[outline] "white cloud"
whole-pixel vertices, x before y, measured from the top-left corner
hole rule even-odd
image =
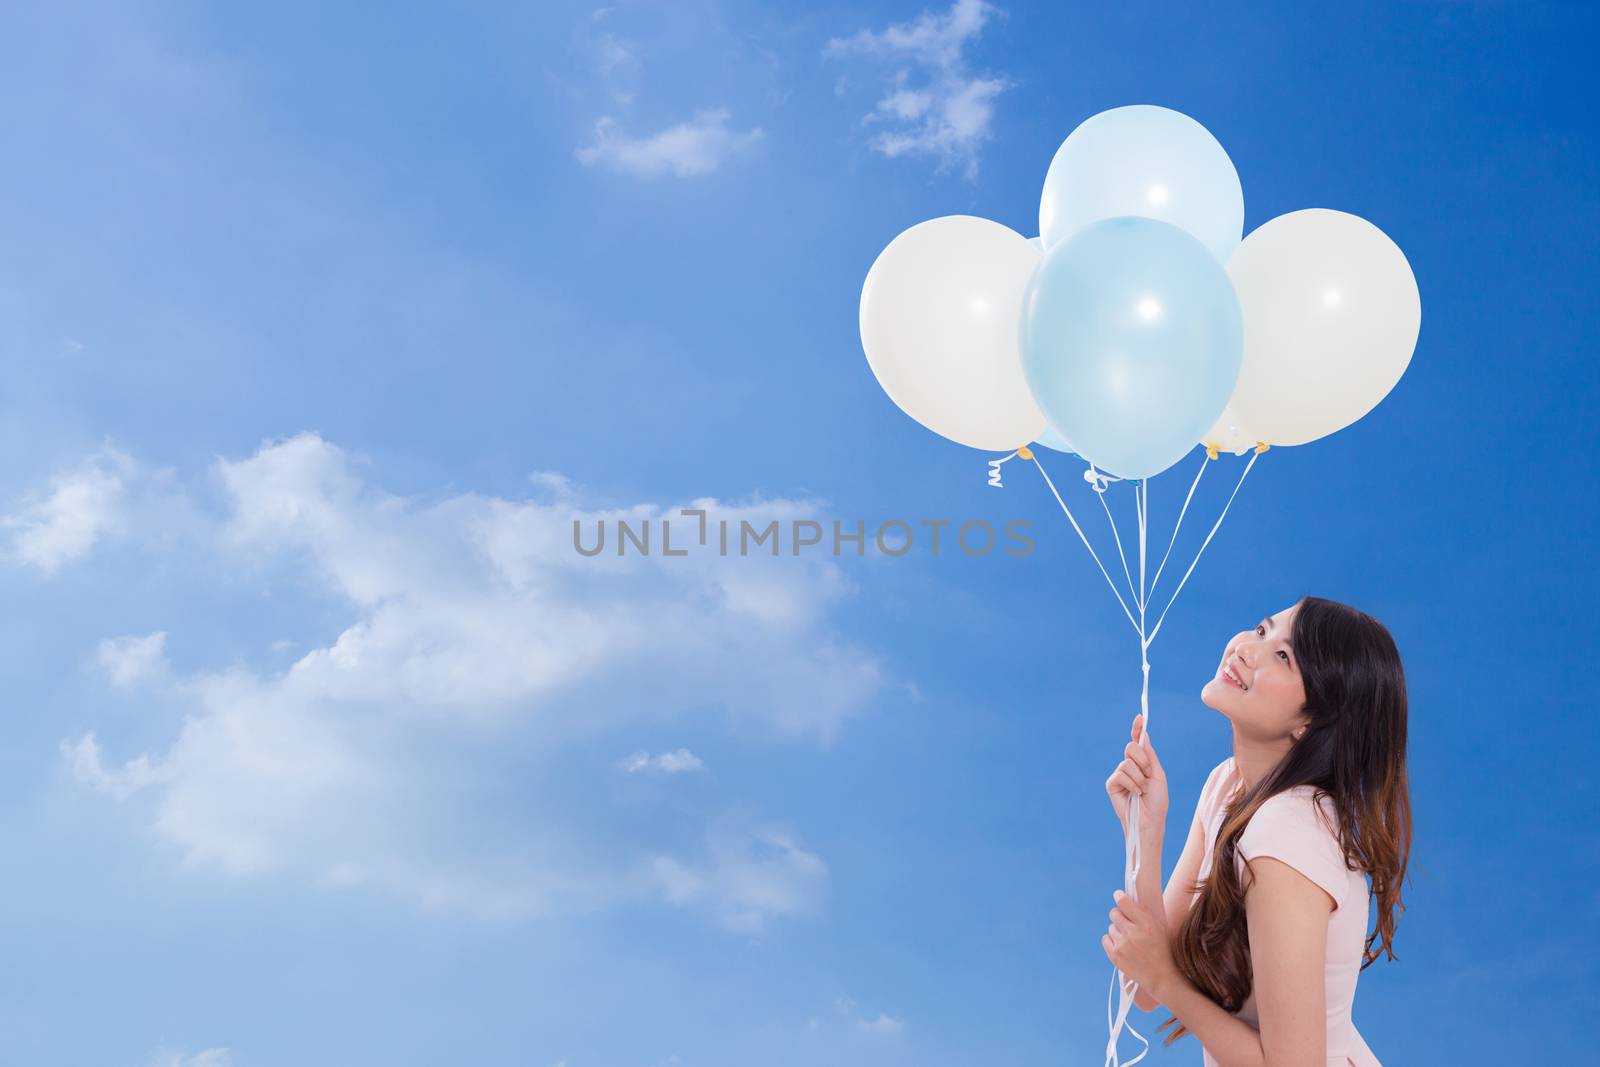
[[[827,867],[819,857],[801,847],[791,835],[779,828],[770,826],[735,832],[725,827],[714,828],[707,836],[705,856],[691,863],[668,856],[656,856],[651,867],[665,899],[680,906],[709,905],[729,929],[750,934],[761,934],[767,917],[804,915],[816,912],[827,889]]]
[[[910,23],[893,24],[881,31],[862,30],[850,37],[830,40],[827,47],[829,53],[864,53],[911,59],[930,66],[948,69],[961,67],[965,46],[980,34],[994,7],[983,0],[956,0],[943,15],[925,11]]]
[[[952,88],[937,104],[938,112],[914,127],[889,130],[880,133],[874,142],[879,151],[890,158],[913,153],[933,154],[950,161],[965,161],[969,176],[975,173],[977,143],[986,135],[993,111],[992,101],[1004,87],[1002,82],[992,79],[972,79]]]
[[[528,477],[530,482],[563,496],[570,496],[574,491],[574,484],[571,479],[559,472],[549,471],[537,471],[529,473]]]
[[[927,154],[939,160],[940,169],[960,164],[969,178],[976,176],[979,146],[990,137],[996,99],[1010,84],[1005,78],[974,73],[969,68],[965,53],[998,9],[983,0],[958,0],[944,13],[925,12],[909,23],[893,24],[880,31],[864,29],[851,36],[829,40],[823,54],[829,58],[868,56],[895,66],[883,96],[863,119],[866,124],[880,127],[871,141],[874,148],[890,158],[911,154]],[[919,72],[913,85],[913,68]]]
[[[601,74],[608,74],[616,69],[636,62],[635,46],[630,42],[617,38],[614,34],[606,33],[597,44],[597,65]]]
[[[620,761],[618,767],[631,774],[654,770],[667,774],[673,774],[703,770],[703,761],[684,747],[671,752],[664,752],[652,757],[648,752],[642,751],[634,752]]]
[[[876,1015],[870,1016],[861,1012],[854,1001],[847,997],[838,997],[834,1003],[832,1025],[844,1027],[853,1032],[879,1038],[900,1038],[907,1027],[902,1019],[880,1011]],[[830,1021],[821,1016],[812,1016],[808,1021],[808,1029],[819,1030]]]
[[[77,465],[54,475],[46,488],[25,492],[0,519],[0,530],[9,531],[2,553],[8,562],[51,576],[67,565],[85,559],[99,547],[131,536],[149,545],[170,546],[195,533],[195,517],[186,498],[174,489],[172,470],[149,468],[108,442]]]
[[[35,568],[49,576],[64,565],[87,556],[101,539],[117,535],[124,526],[122,506],[127,481],[136,471],[131,458],[109,446],[75,468],[55,476],[48,491],[26,493],[14,512],[0,517],[0,528],[12,530],[10,552],[13,560]]]
[[[766,137],[759,125],[740,130],[731,126],[732,112],[728,106],[703,107],[686,119],[670,121],[688,110],[670,103],[654,112],[654,121],[631,114],[636,100],[658,101],[662,95],[653,86],[679,82],[683,73],[702,90],[701,100],[730,99],[730,89],[709,84],[702,56],[684,52],[680,33],[663,36],[635,18],[645,42],[624,37],[612,28],[611,9],[600,9],[575,28],[577,51],[592,58],[590,94],[603,94],[607,100],[602,117],[594,120],[587,143],[575,148],[574,156],[581,164],[645,178],[666,177],[691,178],[715,173],[733,158],[750,150]],[[719,73],[741,65],[752,46],[748,38],[728,34],[718,19],[694,29],[695,50],[715,57]],[[646,75],[646,56],[656,69]]]
[[[881,1012],[875,1017],[870,1019],[860,1018],[856,1020],[856,1028],[862,1032],[884,1036],[898,1036],[904,1031],[904,1024],[902,1020]]]
[[[165,647],[166,631],[157,631],[142,637],[128,636],[101,640],[96,650],[96,662],[114,687],[125,688],[162,677],[166,674]]]
[[[880,100],[878,110],[908,120],[920,119],[933,104],[933,94],[927,91],[915,92],[907,90],[899,90]]]
[[[691,177],[713,173],[731,156],[749,148],[762,139],[763,131],[758,127],[741,133],[729,129],[730,112],[725,108],[700,111],[691,119],[646,136],[632,136],[624,132],[616,119],[606,116],[596,122],[591,143],[575,152],[578,161],[590,166],[600,165],[621,172],[647,177],[669,174],[679,177]]]
[[[152,1061],[150,1067],[231,1067],[234,1062],[229,1050],[223,1046],[204,1050],[190,1055],[162,1052]]]
[[[123,799],[144,788],[164,780],[160,769],[153,766],[146,755],[127,762],[120,770],[106,770],[94,733],[90,730],[75,741],[62,741],[61,752],[66,757],[77,780],[119,799]]]
[[[704,908],[734,929],[757,930],[768,917],[808,914],[821,903],[826,866],[790,833],[770,830],[758,819],[726,821],[699,847],[604,807],[605,778],[592,774],[592,793],[574,798],[560,772],[584,741],[682,722],[687,714],[728,713],[783,736],[825,744],[888,683],[874,657],[831,633],[831,612],[851,588],[832,557],[582,556],[572,547],[573,524],[670,519],[676,507],[586,507],[576,486],[557,475],[540,478],[550,500],[519,501],[465,494],[425,503],[389,494],[358,476],[354,459],[313,433],[266,444],[252,457],[214,465],[225,512],[208,520],[208,546],[232,568],[313,587],[347,606],[351,621],[333,641],[316,642],[290,666],[184,672],[156,667],[166,632],[101,644],[112,678],[153,680],[186,714],[169,745],[109,763],[92,729],[62,743],[63,754],[77,779],[109,796],[146,806],[155,830],[187,867],[243,877],[276,871],[320,887],[371,887],[416,903],[502,917],[595,906],[652,892]],[[735,524],[816,516],[815,504],[790,499],[735,505],[692,501]],[[699,757],[680,749],[645,758],[651,770],[680,774],[699,768]]]

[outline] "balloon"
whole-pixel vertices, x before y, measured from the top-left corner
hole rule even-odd
[[[1241,455],[1250,450],[1260,439],[1242,425],[1230,404],[1225,406],[1223,411],[1211,428],[1202,437],[1200,443],[1206,447]]]
[[[1355,215],[1328,209],[1305,209],[1274,218],[1251,233],[1228,264],[1245,320],[1245,345],[1240,377],[1231,405],[1240,421],[1270,445],[1298,445],[1326,436],[1358,420],[1380,402],[1400,379],[1413,355],[1420,328],[1420,301],[1416,280],[1403,253],[1377,226]]]
[[[1077,450],[1053,427],[1047,425],[1044,431],[1032,442],[1062,453],[1075,454]]]
[[[1040,409],[1085,459],[1119,478],[1143,478],[1155,475],[1183,457],[1217,419],[1232,392],[1239,371],[1242,344],[1239,306],[1226,272],[1199,241],[1174,225],[1150,219],[1126,217],[1099,221],[1049,250],[1028,285],[1022,313],[1021,342],[1023,368]]]
[[[1047,425],[1045,429],[1033,443],[1050,449],[1068,454],[1076,454],[1076,451],[1064,437],[1052,426]],[[1036,236],[1028,240],[1042,252],[1044,248],[1041,236]]]
[[[1012,229],[986,219],[956,214],[923,222],[899,234],[876,258],[862,287],[859,327],[867,359],[880,385],[903,411],[931,430],[963,445],[986,450],[1012,450],[1036,438],[1047,425],[1022,374],[1017,325],[1025,286],[1041,258],[1039,250]]]
[[[1068,441],[1052,426],[1047,425],[1045,430],[1032,442],[1047,448],[1068,454],[1077,454]],[[1044,250],[1044,244],[1041,236],[1035,236],[1028,239],[1042,254]]]
[[[1220,263],[1226,263],[1240,242],[1244,218],[1242,189],[1236,169],[1218,141],[1199,122],[1179,112],[1152,105],[1131,105],[1104,111],[1085,120],[1063,141],[1048,169],[1040,205],[1040,231],[1046,251],[1089,224],[1111,217],[1136,216],[1158,219],[1180,227],[1201,241]]]

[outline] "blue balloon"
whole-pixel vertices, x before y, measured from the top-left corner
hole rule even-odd
[[[1235,167],[1217,139],[1196,120],[1180,112],[1153,105],[1132,105],[1103,111],[1082,122],[1062,143],[1048,169],[1040,201],[1040,234],[1046,250],[1088,225],[1112,217],[1136,215],[1176,224],[1205,244],[1219,262],[1226,263],[1241,241],[1244,216],[1242,188]]]
[[[1075,454],[1077,450],[1053,427],[1047,425],[1044,431],[1037,437],[1033,443],[1064,453]]]
[[[1031,279],[1024,300],[1019,333],[1024,373],[1040,409],[1079,454],[1103,470],[1120,478],[1143,479],[1159,473],[1186,455],[1215,422],[1232,395],[1242,361],[1242,320],[1239,302],[1226,271],[1199,241],[1174,225],[1146,218],[1122,217],[1095,223],[1047,251]]]

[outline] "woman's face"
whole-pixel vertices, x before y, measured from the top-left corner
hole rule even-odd
[[[1201,689],[1202,702],[1226,716],[1242,732],[1263,740],[1279,740],[1292,737],[1310,718],[1303,713],[1305,693],[1296,654],[1289,641],[1298,603],[1231,637],[1215,676]]]

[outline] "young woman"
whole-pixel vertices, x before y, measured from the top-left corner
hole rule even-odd
[[[1233,756],[1213,769],[1202,791],[1182,854],[1163,894],[1159,883],[1168,798],[1165,774],[1137,715],[1123,760],[1107,781],[1107,792],[1126,829],[1129,794],[1139,793],[1141,862],[1134,898],[1118,890],[1103,948],[1125,976],[1139,984],[1136,1006],[1149,1012],[1165,1004],[1177,1024],[1165,1044],[1191,1032],[1199,1039],[1207,1067],[1381,1067],[1350,1018],[1358,974],[1392,946],[1412,831],[1406,772],[1407,699],[1400,658],[1389,632],[1373,618],[1339,603],[1308,597],[1233,637],[1200,699],[1231,723]],[[1367,933],[1374,901],[1377,923]]]

